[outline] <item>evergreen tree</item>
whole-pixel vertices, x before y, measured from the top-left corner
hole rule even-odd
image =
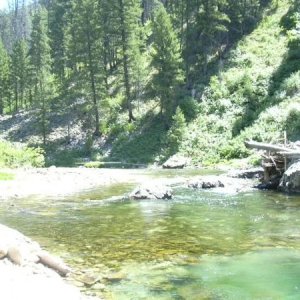
[[[30,46],[30,66],[33,101],[38,110],[38,117],[44,145],[46,144],[46,137],[48,128],[50,104],[54,94],[53,85],[53,79],[50,72],[51,68],[50,41],[48,35],[48,17],[47,10],[42,7],[38,7],[33,17],[32,24],[32,28]]]
[[[153,75],[152,82],[153,89],[160,102],[161,112],[164,117],[166,125],[169,126],[173,114],[174,114],[177,104],[176,97],[176,93],[182,80],[182,71],[181,66],[182,60],[180,54],[180,43],[172,27],[171,19],[163,6],[160,4],[155,14],[152,26],[153,30],[153,42],[152,65],[155,70],[155,74]]]
[[[120,23],[121,43],[121,49],[123,72],[123,78],[129,121],[130,122],[134,119],[132,103],[133,99],[137,94],[136,89],[139,85],[141,77],[143,66],[141,58],[141,49],[143,46],[143,39],[142,24],[141,16],[142,18],[141,4],[139,0],[118,0],[118,10]]]
[[[1,40],[0,38],[0,114],[3,114],[6,102],[8,100],[9,94],[9,80],[10,76],[9,61],[9,57],[7,53]]]
[[[19,107],[26,106],[26,99],[25,94],[27,86],[28,64],[29,64],[28,57],[28,53],[27,44],[25,40],[20,40],[15,43],[11,57],[11,72],[13,88],[14,110],[18,111]]]
[[[71,6],[70,0],[54,0],[48,3],[49,9],[48,8],[49,30],[49,34],[51,50],[52,64],[52,70],[55,75],[57,79],[59,84],[63,85],[66,74],[66,36],[65,38],[68,19],[67,18],[67,12],[70,10]]]
[[[94,135],[99,136],[100,134],[100,121],[99,104],[102,94],[105,93],[105,88],[104,73],[101,44],[98,43],[101,35],[101,30],[97,13],[98,11],[98,2],[94,0],[81,0],[79,1],[72,1],[72,7],[68,15],[69,25],[67,29],[67,36],[68,40],[67,45],[67,62],[70,68],[71,77],[76,78],[77,82],[77,89],[88,97],[92,105],[92,109],[94,118]]]

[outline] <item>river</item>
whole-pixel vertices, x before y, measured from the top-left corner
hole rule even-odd
[[[50,251],[60,256],[73,267],[100,278],[98,282],[86,288],[87,293],[100,295],[107,299],[165,299],[300,299],[300,197],[268,192],[255,191],[237,194],[223,194],[210,191],[191,190],[180,185],[174,189],[175,197],[171,200],[152,200],[134,201],[122,196],[132,190],[132,184],[118,184],[104,188],[66,197],[57,198],[33,197],[0,203],[0,222],[17,229],[36,240]],[[179,172],[138,171],[151,178],[176,176]],[[193,176],[195,172],[181,171],[180,175]]]

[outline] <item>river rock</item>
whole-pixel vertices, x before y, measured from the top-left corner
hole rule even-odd
[[[7,245],[3,244],[0,244],[0,259],[4,258],[4,256],[5,258],[8,252],[8,248]]]
[[[39,254],[38,252],[39,262],[48,267],[54,270],[63,276],[66,276],[71,270],[61,259],[52,255],[46,251],[41,251]]]
[[[140,186],[135,189],[129,196],[130,198],[138,200],[147,199],[171,199],[172,197],[172,189],[169,187],[161,185],[143,185],[145,186]]]
[[[264,171],[262,167],[257,167],[259,168],[253,168],[241,170],[237,170],[231,171],[227,174],[228,177],[237,178],[245,178],[250,179],[259,178],[263,177],[264,173]]]
[[[207,189],[224,187],[225,186],[218,176],[201,176],[203,177],[199,177],[192,180],[188,183],[188,187],[194,188],[197,189]]]
[[[297,162],[291,165],[286,171],[282,177],[278,189],[286,193],[300,193],[300,161],[297,161]]]
[[[23,265],[24,261],[23,255],[22,254],[19,248],[15,246],[12,246],[8,248],[7,256],[14,264],[19,265]]]
[[[185,157],[177,155],[174,155],[168,159],[162,166],[163,168],[168,169],[181,169],[185,167],[186,167],[190,160]]]

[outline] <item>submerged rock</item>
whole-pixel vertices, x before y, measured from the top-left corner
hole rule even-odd
[[[168,159],[162,166],[163,168],[168,169],[181,169],[185,167],[186,167],[189,162],[189,159],[185,157],[177,155],[174,155]]]
[[[279,185],[278,189],[286,193],[300,193],[300,161],[297,161],[297,162],[291,165],[286,171],[282,177]]]
[[[143,185],[145,186],[140,186],[135,189],[129,196],[130,198],[138,200],[147,199],[171,199],[172,197],[172,189],[169,187],[161,185]]]

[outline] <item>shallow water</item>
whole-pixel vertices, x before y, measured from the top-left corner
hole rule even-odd
[[[249,193],[225,195],[218,193],[192,190],[181,187],[176,187],[174,200],[157,200],[131,201],[122,196],[133,189],[132,184],[121,184],[62,199],[37,198],[21,199],[14,202],[4,202],[0,204],[0,222],[11,226],[36,240],[53,252],[61,256],[76,269],[81,269],[100,278],[100,282],[87,289],[89,293],[103,295],[108,299],[300,299],[300,197],[294,196],[289,197],[277,193],[254,191]],[[148,171],[146,175],[150,178],[179,176],[174,172],[166,172]],[[180,176],[193,176],[193,172],[181,171]]]

